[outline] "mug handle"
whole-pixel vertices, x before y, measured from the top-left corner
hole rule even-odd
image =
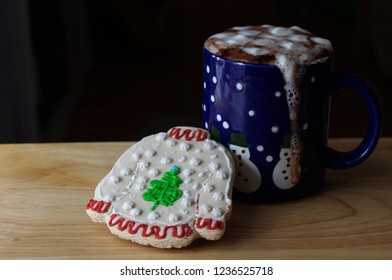
[[[345,88],[352,88],[362,97],[368,110],[369,118],[369,123],[366,134],[359,145],[353,150],[346,152],[340,152],[330,147],[326,148],[326,159],[325,163],[327,168],[340,169],[353,167],[359,164],[369,157],[375,148],[378,142],[380,136],[382,124],[382,112],[380,102],[375,90],[368,80],[357,74],[344,72],[345,73],[334,73],[332,91],[329,95],[330,99],[339,90]]]

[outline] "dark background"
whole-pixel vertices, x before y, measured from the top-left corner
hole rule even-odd
[[[0,2],[0,143],[79,141],[127,141],[138,140],[145,135],[165,130],[175,125],[201,126],[201,99],[202,87],[201,58],[203,42],[211,35],[233,26],[269,24],[283,26],[298,25],[320,36],[331,40],[335,50],[334,62],[336,70],[347,70],[356,72],[368,78],[379,92],[384,112],[383,136],[392,136],[391,94],[390,83],[392,76],[392,2],[387,0],[331,0],[321,1],[299,0],[243,0],[239,1],[227,0],[203,1],[197,0],[70,0],[15,0]],[[332,105],[330,137],[360,137],[365,133],[367,124],[367,112],[361,99],[350,90],[344,90],[333,97]]]

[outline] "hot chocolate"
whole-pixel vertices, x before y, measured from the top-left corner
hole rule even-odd
[[[301,101],[301,90],[300,85],[307,66],[312,64],[325,62],[331,55],[333,51],[332,46],[329,40],[315,36],[308,31],[296,26],[288,28],[268,25],[256,26],[235,27],[214,35],[207,39],[204,46],[208,51],[215,55],[234,61],[253,64],[268,64],[277,66],[282,72],[285,82],[285,88],[291,126],[291,178],[293,184],[297,184],[300,180],[301,175],[300,166],[300,162],[302,154],[302,149],[298,119],[299,109]]]
[[[234,27],[223,32],[214,35],[207,39],[204,45],[205,48],[212,53],[231,60],[247,63],[260,64],[276,64],[281,56],[285,56],[287,59],[295,61],[299,64],[309,65],[326,59],[332,54],[332,46],[329,40],[314,36],[313,34],[297,26],[287,28],[268,25],[256,26]]]

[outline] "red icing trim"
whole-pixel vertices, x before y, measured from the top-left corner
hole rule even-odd
[[[109,202],[102,201],[98,201],[93,199],[90,199],[89,203],[87,204],[86,209],[89,209],[98,213],[104,213],[108,211],[110,207],[111,203]]]
[[[199,203],[200,193],[197,194],[196,203],[196,210],[199,211]]]
[[[209,230],[214,230],[218,229],[219,230],[223,230],[224,228],[224,222],[220,221],[215,221],[211,218],[206,218],[198,217],[197,221],[196,222],[196,228],[197,228],[201,229],[206,227],[208,231]]]
[[[116,214],[112,214],[109,222],[107,226],[113,227],[117,225],[117,229],[121,231],[128,229],[128,233],[133,235],[137,233],[141,228],[143,237],[149,237],[154,235],[156,239],[162,239],[166,238],[168,229],[172,229],[172,237],[181,238],[192,235],[192,230],[188,224],[182,224],[178,226],[166,226],[162,228],[156,225],[151,226],[147,224],[136,223],[136,222],[120,217]]]
[[[200,141],[204,141],[207,137],[207,132],[201,129],[197,129],[193,130],[189,129],[173,128],[171,128],[168,133],[169,137],[176,138],[174,139],[179,139],[183,138],[187,141],[191,141],[192,140],[196,137],[195,141],[200,142]]]

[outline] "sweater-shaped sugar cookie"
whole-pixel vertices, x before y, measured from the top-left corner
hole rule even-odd
[[[188,245],[195,239],[200,237],[210,240],[216,240],[222,237],[226,228],[226,223],[231,213],[232,207],[232,202],[231,198],[234,172],[233,160],[229,151],[222,145],[210,139],[209,133],[201,129],[189,127],[176,127],[171,129],[166,133],[160,133],[146,137],[129,148],[118,160],[112,169],[101,181],[96,188],[94,198],[89,201],[86,207],[87,214],[96,222],[106,223],[112,233],[122,238],[138,243],[162,248],[183,247]]]

